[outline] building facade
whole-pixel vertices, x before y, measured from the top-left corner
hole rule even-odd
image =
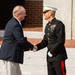
[[[26,9],[27,11],[27,16],[26,19],[25,19],[24,24],[25,24],[25,27],[29,26],[29,28],[31,28],[31,27],[34,28],[34,27],[37,27],[37,28],[39,27],[42,28],[43,30],[41,30],[41,34],[40,34],[40,32],[37,31],[36,32],[34,30],[35,34],[34,33],[31,33],[33,35],[34,34],[35,36],[32,37],[30,37],[33,38],[33,37],[36,38],[35,36],[37,36],[38,39],[38,37],[41,38],[44,33],[44,29],[47,22],[47,21],[44,20],[44,18],[43,18],[43,13],[42,13],[43,7],[44,5],[48,5],[53,7],[56,7],[58,9],[56,13],[56,18],[59,19],[65,24],[65,28],[66,28],[66,38],[67,40],[75,40],[75,25],[74,25],[75,24],[75,14],[74,13],[75,13],[75,8],[74,8],[75,7],[75,1],[74,0],[61,0],[60,2],[59,0],[13,0],[13,1],[8,0],[8,2],[7,1],[3,2],[3,0],[1,0],[1,2],[0,2],[0,10],[2,11],[0,12],[0,28],[2,28],[5,27],[5,25],[6,25],[7,21],[11,18],[12,15],[11,14],[12,14],[12,10],[15,5],[22,5],[25,6]],[[29,37],[30,39],[29,34],[27,33],[27,37]],[[36,32],[38,32],[38,36],[37,36],[37,33]],[[30,29],[28,29],[28,32]],[[1,34],[4,34],[0,32]],[[2,5],[3,4],[3,6]],[[6,7],[6,6],[8,6]],[[40,36],[41,35],[41,37]],[[26,34],[25,34],[26,35]]]

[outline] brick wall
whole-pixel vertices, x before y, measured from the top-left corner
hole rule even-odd
[[[25,6],[27,13],[27,15],[25,19],[25,27],[42,27],[42,15],[43,17],[42,13],[43,5],[43,1],[41,0],[25,0]]]

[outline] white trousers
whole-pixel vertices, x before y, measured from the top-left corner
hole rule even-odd
[[[8,61],[4,61],[4,63],[6,67],[6,75],[22,75],[19,63],[16,63]]]

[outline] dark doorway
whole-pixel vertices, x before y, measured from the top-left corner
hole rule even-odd
[[[14,7],[14,6],[19,5],[24,5],[24,0],[0,0],[0,29],[4,29],[6,25],[6,23],[7,23],[10,18],[11,20],[12,15],[12,11]]]

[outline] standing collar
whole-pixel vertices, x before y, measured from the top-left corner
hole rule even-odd
[[[53,18],[52,20],[47,23],[47,25],[52,25],[52,24],[56,19],[57,18]]]
[[[48,22],[51,23],[55,20],[57,19],[55,18],[54,18],[50,21]]]

